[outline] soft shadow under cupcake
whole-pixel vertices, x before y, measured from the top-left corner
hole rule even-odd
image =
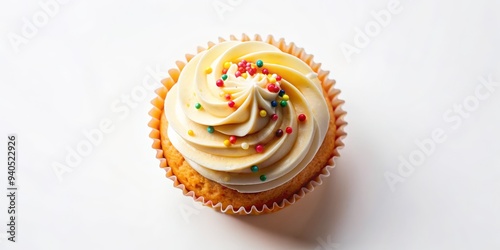
[[[322,238],[330,232],[335,221],[340,220],[345,212],[346,207],[345,202],[349,194],[349,189],[344,175],[348,175],[348,171],[337,171],[337,168],[330,170],[332,176],[324,178],[324,183],[315,188],[314,192],[307,195],[295,204],[277,212],[269,214],[256,216],[231,216],[236,220],[266,231],[276,237],[284,237],[294,241],[298,241],[303,245],[309,246],[313,249],[320,244],[317,238]]]

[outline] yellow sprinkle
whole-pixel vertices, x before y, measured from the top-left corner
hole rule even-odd
[[[262,117],[266,117],[267,115],[267,114],[266,110],[260,110],[260,116]]]
[[[289,100],[289,96],[285,94],[284,94],[282,98],[283,100],[288,101]]]
[[[230,65],[231,67],[231,62],[225,62],[223,66],[225,70],[226,69],[229,69]]]
[[[212,72],[212,68],[210,67],[209,67],[205,69],[205,73],[208,74],[210,74]]]
[[[247,78],[247,73],[243,73],[240,75],[244,78]]]
[[[276,78],[272,77],[268,80],[272,83],[275,83],[276,82]]]
[[[231,145],[230,141],[226,139],[225,141],[224,139],[224,144],[227,148],[228,147]]]
[[[188,130],[188,135],[193,136],[194,136],[194,131],[192,130]]]
[[[249,148],[249,147],[248,143],[245,142],[241,144],[242,149],[246,149],[245,150]]]

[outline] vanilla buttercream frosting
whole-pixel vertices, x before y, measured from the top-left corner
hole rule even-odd
[[[183,156],[193,169],[205,177],[227,187],[243,193],[253,193],[265,191],[279,186],[287,182],[303,170],[313,158],[325,138],[330,118],[327,104],[322,91],[321,83],[316,74],[306,63],[270,44],[258,41],[225,41],[195,55],[183,68],[176,83],[169,91],[166,97],[164,109],[168,124],[168,136],[172,144]]]

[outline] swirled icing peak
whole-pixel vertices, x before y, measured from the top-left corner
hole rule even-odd
[[[259,192],[271,189],[283,184],[303,170],[312,159],[323,142],[329,123],[329,112],[317,74],[304,62],[268,43],[256,41],[227,41],[216,45],[194,56],[182,70],[177,82],[168,92],[165,102],[165,114],[169,122],[168,135],[173,145],[193,168],[202,175],[227,187],[245,193]]]

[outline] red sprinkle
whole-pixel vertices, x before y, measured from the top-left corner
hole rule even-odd
[[[232,108],[232,107],[236,106],[235,105],[234,101],[229,101],[228,104],[228,106]]]
[[[222,74],[226,74],[227,73],[227,69],[223,69],[222,72]]]
[[[286,127],[286,130],[285,130],[287,134],[291,134],[293,130],[292,127]]]
[[[276,92],[276,90],[277,86],[274,84],[271,84],[267,85],[267,90],[271,92]]]
[[[272,120],[275,121],[278,119],[278,115],[277,114],[273,114],[271,117]]]
[[[224,85],[224,83],[222,79],[218,79],[216,82],[216,85],[219,87],[223,87]]]
[[[267,75],[268,73],[269,75],[269,70],[267,68],[263,68],[262,71],[262,73]]]
[[[236,71],[235,73],[235,77],[237,77],[241,76],[241,72],[240,71]]]
[[[250,68],[250,70],[247,70],[250,75],[252,76],[256,73],[257,69],[255,68]]]
[[[280,91],[280,87],[276,85],[275,90],[274,88],[274,93],[278,93]]]
[[[256,145],[255,149],[257,153],[262,153],[264,150],[264,146],[260,144]]]
[[[247,61],[245,60],[243,60],[241,61],[237,64],[239,67],[245,67],[247,65]]]
[[[298,119],[298,120],[302,122],[306,120],[306,115],[304,114],[299,114]]]
[[[276,81],[279,81],[283,78],[281,76],[277,75],[276,77]]]
[[[236,143],[237,137],[235,136],[231,136],[230,135],[229,140],[231,144],[235,144]]]
[[[226,95],[225,93],[225,98],[226,100],[230,100],[231,98],[231,94],[227,93]]]

